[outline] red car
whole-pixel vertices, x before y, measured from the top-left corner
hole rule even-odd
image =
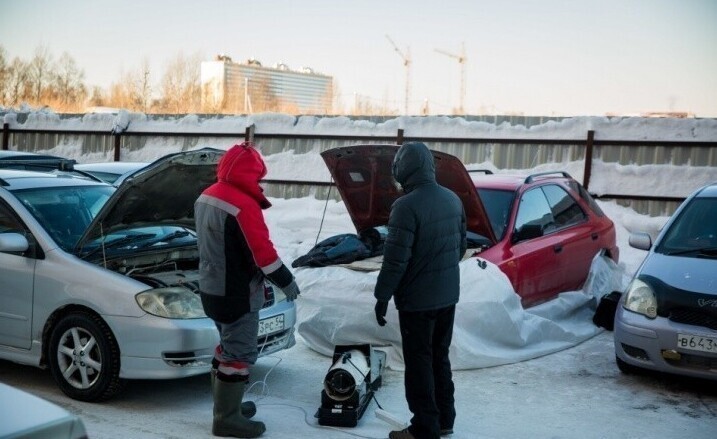
[[[592,260],[597,253],[604,252],[617,263],[619,256],[614,225],[583,187],[565,172],[554,172],[519,176],[497,175],[487,171],[475,172],[472,177],[456,156],[432,150],[436,166],[437,182],[457,193],[462,199],[467,217],[469,247],[478,257],[494,263],[506,274],[526,307],[551,299],[561,292],[579,289],[587,278]],[[330,149],[321,154],[335,182],[359,235],[368,229],[387,225],[391,204],[402,194],[391,176],[392,162],[399,145],[357,145]]]

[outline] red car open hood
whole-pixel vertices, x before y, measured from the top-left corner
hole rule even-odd
[[[391,171],[393,159],[399,148],[399,145],[357,145],[330,149],[321,153],[358,232],[374,227],[387,225],[391,206],[396,199],[403,194],[392,177]],[[496,239],[490,227],[490,222],[470,177],[461,161],[456,157],[443,152],[431,151],[434,156],[437,182],[455,192],[462,200],[466,214],[468,230],[486,237],[495,243]]]

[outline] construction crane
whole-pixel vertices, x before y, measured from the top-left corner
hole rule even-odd
[[[406,54],[403,53],[389,36],[387,33],[385,36],[402,59],[405,70],[405,96],[404,113],[408,116],[408,110],[410,91],[410,67],[411,63],[410,54],[410,48],[408,48]]]
[[[466,91],[466,83],[465,79],[466,63],[467,59],[465,53],[465,46],[463,42],[461,45],[461,51],[460,55],[454,54],[441,49],[433,49],[437,52],[457,60],[461,67],[460,99],[459,103],[458,114],[465,114],[464,109],[464,103]]]

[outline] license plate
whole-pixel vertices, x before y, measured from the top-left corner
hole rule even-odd
[[[258,336],[260,337],[276,332],[280,331],[284,329],[284,315],[282,314],[270,318],[264,319],[259,321],[259,327]]]
[[[701,336],[681,334],[677,334],[677,347],[683,349],[699,351],[713,353],[717,353],[717,338],[713,338]]]

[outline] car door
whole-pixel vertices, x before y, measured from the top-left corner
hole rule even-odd
[[[558,257],[561,250],[559,236],[549,233],[554,223],[552,212],[546,198],[541,189],[537,187],[528,190],[522,194],[517,208],[516,219],[511,238],[513,259],[517,276],[514,285],[525,306],[541,301],[557,292],[559,282],[560,268]]]
[[[562,187],[556,184],[549,184],[542,187],[551,209],[555,222],[555,232],[560,238],[560,245],[562,249],[557,255],[558,263],[560,270],[560,284],[556,286],[561,291],[569,291],[579,289],[587,278],[594,256],[600,249],[599,234],[590,226],[587,215],[572,196]]]
[[[36,259],[28,256],[34,252],[30,251],[24,253],[5,251],[0,251],[0,310],[0,345],[29,349],[31,344],[31,333],[33,298],[33,282]],[[20,233],[31,239],[30,234],[9,205],[0,198],[0,233]]]

